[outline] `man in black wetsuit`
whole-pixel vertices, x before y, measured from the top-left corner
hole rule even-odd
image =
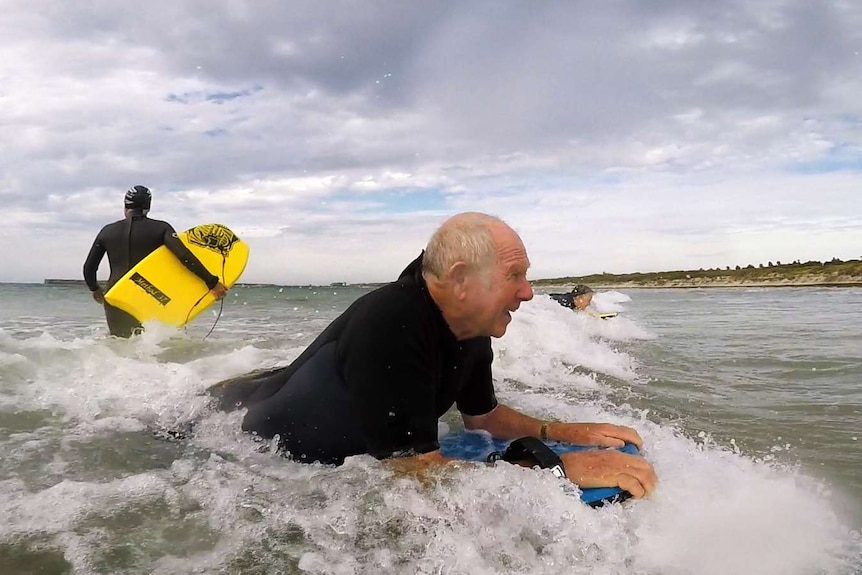
[[[634,429],[609,424],[545,422],[498,403],[493,387],[491,337],[501,337],[521,303],[534,297],[526,275],[530,263],[520,237],[500,219],[480,213],[463,213],[450,218],[434,233],[425,251],[404,270],[398,280],[362,296],[328,326],[290,366],[254,373],[216,384],[211,390],[225,408],[246,407],[243,429],[265,438],[279,438],[279,445],[296,460],[339,464],[348,456],[366,453],[391,462],[398,467],[417,470],[451,461],[440,454],[437,433],[437,420],[455,403],[467,429],[483,429],[502,440],[531,436],[586,445],[621,447],[626,441],[641,446],[641,438]],[[567,476],[582,487],[619,486],[638,498],[652,491],[657,481],[653,469],[644,459],[613,450],[595,450],[561,455]]]
[[[144,186],[135,185],[126,192],[124,200],[124,219],[106,225],[98,234],[90,250],[83,267],[84,278],[95,300],[104,305],[106,318],[111,335],[127,338],[142,330],[142,326],[134,317],[104,301],[104,294],[117,281],[146,256],[161,246],[166,245],[187,268],[203,280],[216,299],[221,299],[227,291],[217,276],[211,274],[178,238],[172,226],[164,221],[149,219],[147,215],[151,205],[151,191]],[[110,275],[105,291],[98,285],[96,274],[101,261],[107,252],[110,266]]]
[[[593,290],[589,286],[582,284],[578,284],[568,293],[549,293],[548,295],[564,307],[577,311],[583,311],[590,305],[593,295]]]

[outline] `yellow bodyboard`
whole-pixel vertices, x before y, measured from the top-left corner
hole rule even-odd
[[[187,269],[166,246],[161,246],[142,260],[112,286],[105,296],[105,300],[110,304],[125,311],[142,323],[153,319],[178,327],[190,321],[215,301],[203,280]],[[239,279],[245,268],[249,253],[249,247],[228,228],[220,224],[204,224],[179,233],[178,237],[212,274],[216,275],[226,287],[230,287]]]

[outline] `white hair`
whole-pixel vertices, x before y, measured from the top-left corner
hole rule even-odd
[[[431,274],[439,278],[443,278],[447,270],[457,262],[464,262],[472,271],[489,272],[498,261],[498,255],[492,232],[493,226],[506,225],[500,218],[479,212],[465,212],[449,218],[437,229],[428,242],[423,259],[423,274]]]

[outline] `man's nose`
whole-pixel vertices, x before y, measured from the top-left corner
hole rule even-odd
[[[523,284],[519,287],[519,291],[516,293],[521,301],[530,301],[533,297],[533,292],[532,287],[529,281],[525,278],[522,280]]]

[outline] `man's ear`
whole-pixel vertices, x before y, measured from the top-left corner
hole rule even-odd
[[[452,265],[446,272],[453,290],[453,294],[459,301],[465,298],[467,288],[469,272],[470,271],[466,263],[459,261]]]

